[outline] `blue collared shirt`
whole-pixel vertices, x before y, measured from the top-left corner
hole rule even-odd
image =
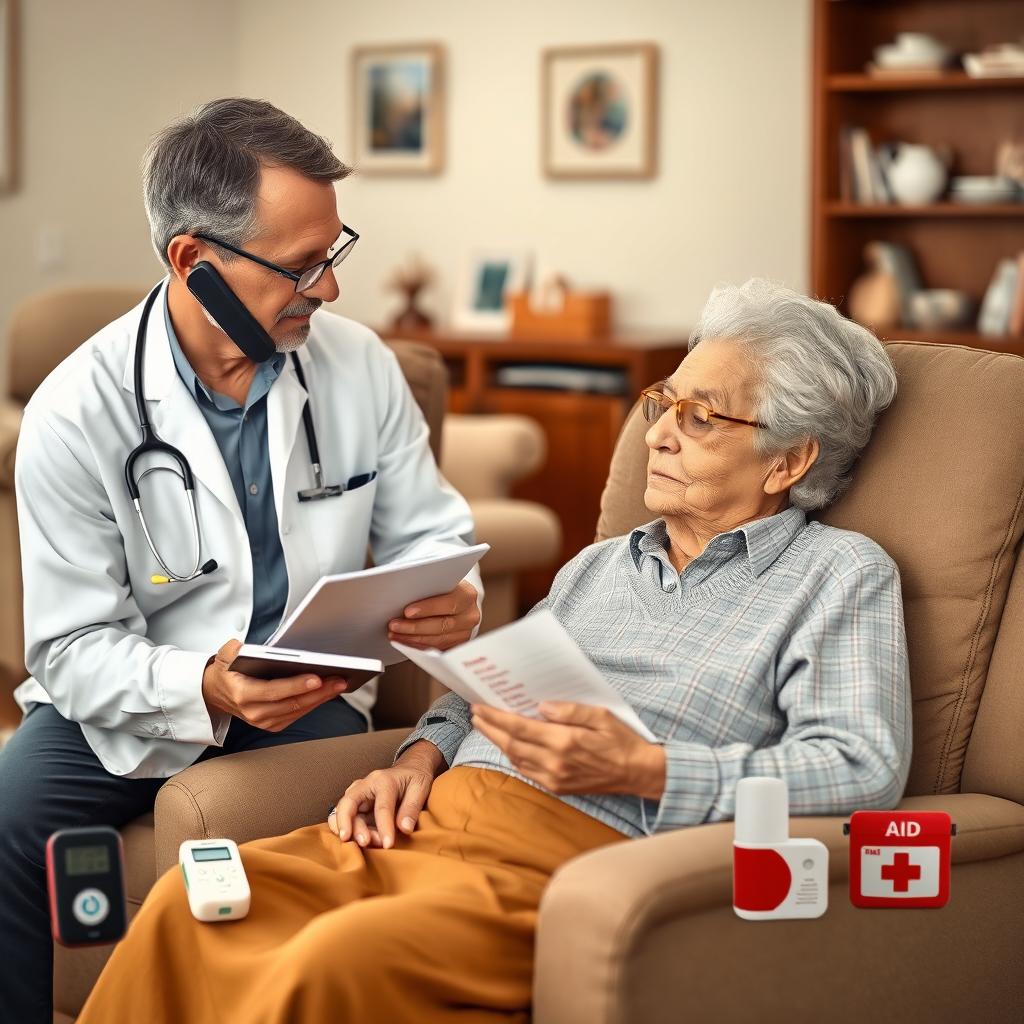
[[[636,711],[666,751],[666,786],[659,801],[618,793],[570,795],[559,798],[629,836],[733,818],[736,782],[748,775],[770,775],[787,781],[791,815],[821,815],[895,806],[906,784],[911,760],[911,701],[899,571],[884,549],[864,535],[807,520],[802,509],[793,506],[715,537],[680,573],[670,564],[666,526],[662,519],[585,549],[558,572],[548,596],[533,610],[548,607],[606,679]],[[450,765],[471,765],[506,772],[530,783],[493,743],[473,728],[467,704],[454,693],[436,700],[398,752],[422,737],[436,744]]]
[[[253,576],[253,610],[246,643],[263,643],[278,626],[287,601],[288,579],[274,500],[267,433],[267,394],[283,368],[285,355],[279,352],[257,367],[243,407],[233,399],[211,390],[199,379],[182,350],[173,327],[165,292],[164,312],[171,351],[178,373],[197,403],[212,432],[229,473],[250,542]]]

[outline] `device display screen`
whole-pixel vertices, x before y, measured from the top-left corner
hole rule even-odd
[[[226,860],[231,859],[231,854],[229,848],[225,847],[214,847],[212,848],[192,848],[193,859],[198,862]]]
[[[110,851],[106,845],[97,845],[93,846],[69,846],[65,852],[65,868],[68,876],[89,875],[107,873],[110,869]]]

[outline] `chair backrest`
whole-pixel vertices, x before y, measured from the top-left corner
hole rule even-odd
[[[91,336],[138,304],[148,291],[141,286],[124,285],[120,286],[87,286],[55,288],[31,295],[20,302],[13,312],[7,336],[8,392],[11,398],[24,405],[49,372]]]
[[[389,342],[396,356],[413,394],[427,421],[430,431],[430,442],[435,458],[439,463],[443,421],[447,399],[447,369],[438,351],[424,344],[406,341]],[[429,676],[410,662],[403,662],[388,668],[378,688],[377,700],[373,710],[374,725],[378,730],[414,725],[438,693]]]
[[[93,335],[136,305],[146,295],[146,289],[132,286],[114,287],[57,288],[25,299],[15,310],[8,335],[9,395],[23,405],[54,366]],[[439,353],[428,345],[407,341],[389,343],[427,421],[434,458],[440,460],[442,428],[447,396],[447,370]],[[412,724],[429,705],[432,692],[429,677],[418,670],[397,666],[388,672],[387,684],[381,684],[373,718],[378,728]],[[21,681],[23,657],[20,640],[17,653],[6,653],[3,660],[16,684]],[[10,632],[22,637],[20,602],[6,613],[18,618],[18,627]],[[17,558],[7,571],[21,575]],[[7,538],[10,549],[17,553],[16,539]],[[17,531],[13,514],[2,521],[14,524],[11,529]]]
[[[137,286],[87,286],[56,288],[27,297],[16,308],[12,316],[7,340],[8,356],[8,394],[23,406],[49,372],[91,336],[135,306],[145,297],[148,289]],[[440,457],[441,429],[447,398],[447,374],[442,360],[435,350],[426,345],[403,341],[390,344],[430,427],[431,446],[438,461]]]
[[[967,759],[972,790],[1024,801],[1024,681],[1012,671],[1024,658],[1024,568],[1014,581],[1013,603],[1003,616],[1024,528],[1024,358],[957,346],[901,342],[888,345],[899,379],[899,396],[878,422],[869,445],[858,462],[850,490],[818,516],[823,522],[870,536],[887,551],[900,567],[914,704],[914,751],[906,795],[959,792]],[[645,423],[636,407],[622,429],[602,501],[597,539],[620,535],[653,518],[642,502],[646,483]],[[976,736],[972,736],[998,640],[992,699],[999,713],[984,709]]]

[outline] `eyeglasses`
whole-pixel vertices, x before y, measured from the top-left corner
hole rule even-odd
[[[657,389],[648,389],[641,392],[642,412],[647,422],[656,423],[668,409],[675,407],[677,424],[684,433],[692,437],[699,437],[709,429],[711,419],[717,419],[744,424],[764,429],[764,425],[758,422],[729,416],[716,412],[705,403],[691,399],[681,399],[675,400]]]
[[[250,260],[294,282],[296,292],[301,293],[314,287],[329,266],[336,268],[346,259],[353,249],[360,235],[348,226],[343,226],[340,238],[347,236],[346,240],[334,255],[296,273],[212,236],[197,232],[194,237],[204,240]]]

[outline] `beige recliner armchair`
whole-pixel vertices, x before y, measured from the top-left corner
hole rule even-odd
[[[10,693],[25,677],[20,556],[14,486],[14,460],[23,407],[44,377],[83,341],[138,303],[146,292],[130,286],[105,288],[90,287],[66,288],[40,293],[21,302],[14,311],[7,329],[7,393],[0,398],[0,701],[5,717],[15,708]]]
[[[1019,560],[1024,517],[1024,359],[951,346],[899,343],[889,346],[900,376],[900,392],[857,467],[853,488],[820,518],[874,537],[901,566],[914,702],[914,760],[902,808],[943,809],[956,821],[950,902],[940,910],[856,910],[848,900],[848,845],[841,828],[848,816],[792,818],[791,834],[820,838],[831,849],[829,910],[815,921],[744,922],[731,911],[731,823],[707,824],[593,851],[568,863],[553,877],[541,906],[536,961],[534,1018],[540,1024],[666,1022],[970,1021],[1015,1024],[1024,1016],[1024,563]],[[324,809],[351,781],[391,761],[404,729],[250,753],[196,765],[165,784],[157,799],[156,870],[173,867],[180,841],[229,835],[239,842],[280,833],[321,820]],[[618,535],[651,518],[644,508],[644,425],[635,409],[620,435],[602,505],[599,538]]]

